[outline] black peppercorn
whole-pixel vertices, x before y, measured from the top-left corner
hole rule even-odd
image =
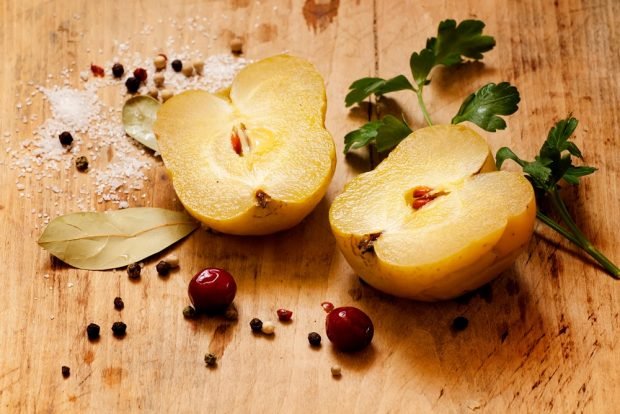
[[[68,378],[70,375],[70,367],[66,366],[62,366],[61,369],[62,375],[64,378]]]
[[[59,136],[60,143],[64,146],[68,146],[72,144],[73,140],[72,134],[70,132],[66,131],[63,131]]]
[[[187,319],[193,319],[196,315],[196,309],[191,306],[186,306],[183,310],[183,316]]]
[[[171,65],[173,69],[175,72],[179,72],[182,70],[183,66],[183,65],[181,61],[182,60],[176,59],[172,61]]]
[[[114,300],[114,306],[116,310],[120,310],[124,309],[124,303],[121,297],[116,297]]]
[[[114,77],[119,78],[124,74],[124,69],[123,65],[119,63],[115,63],[112,67],[112,72]]]
[[[129,265],[128,265],[127,269],[128,277],[131,279],[136,279],[140,278],[141,270],[141,266],[137,263],[133,263]]]
[[[98,339],[100,334],[100,326],[94,323],[90,323],[86,328],[88,339],[92,341]]]
[[[83,172],[87,170],[89,166],[89,164],[88,160],[85,156],[81,156],[77,158],[75,162],[76,168],[78,171]]]
[[[456,332],[457,332],[465,330],[468,326],[469,322],[467,318],[462,316],[457,316],[452,322],[451,328]]]
[[[127,326],[125,323],[121,322],[114,322],[112,326],[112,329],[114,336],[119,337],[124,337],[126,333],[126,330]]]
[[[137,92],[139,88],[141,83],[140,79],[137,78],[132,76],[133,77],[128,77],[125,82],[125,85],[127,89],[128,93],[129,93],[133,94]]]
[[[207,353],[204,358],[206,365],[210,367],[214,367],[217,363],[217,356],[212,353]]]
[[[316,332],[312,332],[308,334],[308,340],[311,346],[316,347],[320,346],[321,344],[321,335]]]
[[[164,261],[160,261],[156,266],[157,273],[161,276],[166,276],[170,273],[171,266],[168,262]]]
[[[263,323],[260,319],[256,318],[255,318],[250,321],[250,326],[252,331],[256,333],[260,333],[262,330]]]

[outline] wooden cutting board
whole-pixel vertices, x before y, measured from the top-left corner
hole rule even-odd
[[[242,35],[247,58],[261,58],[284,50],[311,59],[326,79],[328,98],[327,125],[339,148],[336,174],[325,199],[303,223],[290,231],[268,237],[246,238],[217,235],[201,230],[169,250],[180,255],[181,269],[166,280],[157,277],[154,267],[162,254],[147,261],[140,283],[130,283],[124,271],[92,272],[73,269],[53,260],[37,246],[34,210],[69,212],[68,204],[53,205],[49,191],[33,192],[32,198],[20,197],[15,185],[20,170],[12,169],[9,154],[0,150],[0,262],[3,267],[0,294],[0,412],[502,412],[615,412],[620,403],[619,372],[620,286],[548,228],[539,225],[529,247],[512,268],[471,299],[429,304],[395,299],[361,284],[335,247],[326,216],[331,201],[349,179],[370,167],[364,152],[343,157],[343,134],[367,121],[367,112],[345,109],[343,100],[350,82],[362,76],[407,73],[409,53],[422,47],[442,19],[481,18],[498,43],[483,63],[436,71],[426,94],[433,119],[448,122],[465,96],[485,82],[506,80],[518,86],[522,99],[519,112],[508,119],[508,131],[485,135],[494,149],[507,144],[532,158],[554,122],[572,112],[580,121],[576,142],[583,148],[586,162],[600,169],[566,196],[579,225],[616,262],[620,261],[617,227],[620,222],[620,149],[619,3],[613,0],[499,1],[326,0],[142,1],[114,2],[22,0],[0,2],[0,109],[0,139],[6,149],[31,136],[38,122],[22,123],[22,116],[49,117],[49,107],[40,99],[19,110],[15,106],[29,97],[28,81],[43,85],[49,73],[57,73],[75,61],[70,84],[79,85],[78,73],[94,61],[112,59],[114,40],[133,39],[143,55],[165,48],[169,36],[206,54],[227,52],[232,34]],[[193,273],[206,265],[226,268],[237,277],[239,322],[232,325],[220,319],[183,320],[181,311],[187,303],[186,286]],[[357,355],[340,355],[326,342],[319,351],[308,348],[307,332],[324,332],[323,300],[358,306],[370,314],[377,328],[372,347]],[[279,326],[273,339],[252,336],[247,323],[252,317],[273,318],[279,306],[294,310],[294,322]],[[146,200],[150,205],[179,209],[160,163],[148,173],[152,183]],[[414,102],[401,93],[394,96],[417,128],[424,123]],[[100,323],[104,335],[98,343],[89,343],[83,330],[90,321]],[[124,340],[114,340],[109,329],[115,320],[126,321],[129,333]],[[204,18],[204,37],[182,29],[188,18]],[[452,319],[462,315],[469,319],[469,327],[459,334],[449,330]],[[221,356],[217,369],[206,369],[202,358],[209,349]],[[115,296],[122,296],[126,307],[120,314],[111,306]],[[65,191],[79,191],[78,182],[58,180]],[[331,378],[330,365],[342,366],[342,379]],[[71,377],[62,379],[61,365],[71,366]],[[93,198],[91,208],[106,209]],[[25,183],[36,189],[36,179]]]

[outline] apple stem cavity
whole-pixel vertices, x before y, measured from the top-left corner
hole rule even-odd
[[[271,200],[271,198],[267,193],[262,190],[259,190],[255,192],[255,197],[257,201],[258,206],[262,208],[266,208]]]
[[[382,232],[372,233],[364,236],[358,244],[358,248],[362,254],[369,253],[374,253],[374,242],[381,236]]]

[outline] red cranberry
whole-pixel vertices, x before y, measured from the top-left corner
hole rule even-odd
[[[147,71],[143,68],[136,68],[133,73],[135,77],[141,81],[141,82],[145,82],[147,78]]]
[[[196,274],[189,283],[188,292],[191,301],[197,311],[204,312],[214,312],[223,311],[232,303],[235,296],[237,288],[236,283],[232,275],[223,269],[215,268],[205,268]]]
[[[291,320],[293,313],[292,311],[285,309],[278,309],[277,311],[277,315],[280,321],[285,322],[287,322]]]
[[[339,350],[347,352],[352,352],[360,350],[369,345],[374,335],[374,327],[372,322],[368,315],[359,309],[354,307],[340,307],[332,310],[326,317],[326,334],[329,339]]]

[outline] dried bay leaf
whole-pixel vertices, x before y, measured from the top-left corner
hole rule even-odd
[[[173,211],[159,208],[143,207],[104,212],[85,212],[73,213],[58,217],[49,223],[38,241],[39,245],[64,262],[77,268],[91,270],[102,270],[118,268],[137,262],[158,252],[186,236],[200,225],[184,212]]]
[[[139,95],[133,97],[126,101],[123,107],[122,114],[123,127],[127,135],[128,135],[154,151],[158,151],[157,141],[153,129],[153,125],[155,121],[157,112],[162,103],[151,97],[144,95]]]

